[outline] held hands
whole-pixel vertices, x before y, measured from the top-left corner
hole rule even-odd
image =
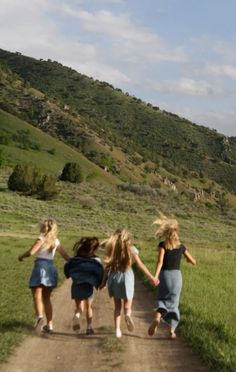
[[[160,282],[161,281],[157,278],[153,277],[150,279],[151,284],[156,287]]]
[[[23,259],[22,255],[20,255],[19,254],[18,259],[21,263],[23,260]]]
[[[99,285],[99,290],[102,290],[105,286],[106,288],[106,283],[101,283],[100,287]]]

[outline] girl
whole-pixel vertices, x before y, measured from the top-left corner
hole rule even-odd
[[[124,229],[122,230],[117,230],[105,243],[107,249],[106,266],[102,284],[100,288],[104,288],[107,279],[109,295],[114,298],[114,307],[115,305],[114,313],[115,331],[116,337],[120,338],[122,335],[120,326],[121,320],[121,315],[122,299],[123,301],[124,311],[127,328],[131,333],[134,329],[134,324],[131,315],[132,300],[134,293],[134,274],[131,267],[133,260],[145,275],[149,278],[153,285],[156,285],[156,281],[144,264],[143,264],[138,255],[138,251],[132,243],[130,233]]]
[[[176,336],[175,331],[180,319],[179,308],[179,301],[182,284],[182,277],[180,269],[180,264],[182,253],[190,264],[195,265],[196,261],[187,250],[185,246],[180,242],[178,224],[177,220],[173,219],[169,219],[163,215],[153,223],[160,226],[159,227],[155,234],[161,241],[159,244],[159,253],[156,266],[155,277],[156,280],[161,280],[157,292],[157,298],[154,310],[154,319],[149,328],[148,333],[150,336],[154,335],[156,329],[160,322],[161,317],[164,322],[168,324],[170,331],[170,338],[175,340]]]
[[[65,265],[64,270],[66,278],[72,277],[72,281],[71,295],[73,300],[74,298],[76,307],[73,322],[73,330],[80,330],[80,317],[84,309],[84,303],[86,307],[87,328],[86,334],[90,335],[94,334],[92,326],[93,311],[92,307],[93,299],[93,287],[98,288],[102,281],[104,270],[100,259],[95,254],[95,252],[99,246],[99,240],[95,237],[90,238],[88,237],[83,237],[80,241],[76,242],[73,249],[75,253],[75,257],[71,258]]]
[[[43,321],[43,308],[45,311],[47,323],[42,329],[45,332],[51,333],[53,329],[52,318],[53,311],[50,297],[53,289],[57,286],[57,271],[53,263],[53,258],[57,250],[66,261],[69,257],[57,238],[57,226],[56,221],[50,218],[43,221],[40,226],[40,235],[30,249],[18,257],[19,261],[23,261],[24,258],[34,255],[36,256],[34,267],[29,282],[29,287],[31,288],[36,316],[36,321],[34,327],[36,330]]]

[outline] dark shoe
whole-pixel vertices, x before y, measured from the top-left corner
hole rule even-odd
[[[92,328],[88,328],[86,331],[86,335],[94,335],[94,330]]]
[[[44,333],[51,334],[53,333],[53,329],[48,326],[49,325],[44,325],[41,330],[43,334]]]

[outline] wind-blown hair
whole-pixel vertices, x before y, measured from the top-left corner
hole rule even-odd
[[[116,230],[104,243],[107,250],[107,255],[105,259],[106,267],[112,271],[116,272],[121,271],[127,271],[130,267],[132,263],[132,258],[130,249],[132,245],[131,238],[131,234],[127,230],[123,229],[124,230]]]
[[[94,253],[97,248],[98,250],[99,245],[99,241],[98,238],[94,237],[84,237],[74,244],[73,251],[75,252],[75,256],[82,257],[90,257],[94,256]]]
[[[159,215],[161,216],[152,223],[159,226],[155,234],[157,238],[164,241],[166,249],[170,249],[170,250],[176,247],[180,244],[179,233],[179,228],[178,223],[176,219],[168,218],[162,214]]]
[[[42,245],[42,249],[43,251],[46,250],[52,251],[55,247],[55,243],[57,238],[58,230],[57,225],[55,220],[51,218],[50,218],[43,220],[40,225],[40,233],[44,235],[44,240]]]

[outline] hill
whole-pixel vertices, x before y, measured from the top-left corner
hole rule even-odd
[[[12,115],[7,113],[0,109],[0,146],[2,153],[2,157],[6,165],[11,166],[20,163],[30,162],[52,174],[59,175],[61,172],[66,162],[70,162],[74,161],[79,163],[86,178],[91,179],[95,179],[100,182],[114,184],[118,182],[112,175],[107,173],[90,161],[77,151],[69,146],[45,133],[43,131]]]
[[[197,125],[175,115],[161,110],[136,98],[123,93],[120,89],[114,89],[110,84],[92,79],[56,62],[39,60],[24,56],[19,53],[11,53],[0,49],[0,56],[1,64],[6,66],[16,73],[24,80],[25,84],[29,83],[34,88],[42,92],[48,97],[54,100],[72,115],[79,116],[81,125],[87,128],[87,132],[91,130],[110,147],[114,145],[130,156],[128,161],[145,163],[147,160],[153,163],[154,170],[161,166],[175,174],[181,177],[187,176],[191,178],[191,172],[211,179],[221,184],[232,192],[236,193],[236,138],[227,138],[213,130]],[[75,144],[84,152],[86,156],[92,159],[94,154],[90,148],[90,139],[86,135]],[[69,142],[71,137],[76,137],[76,128],[72,127],[70,135],[63,136]],[[110,158],[114,160],[114,169],[119,168],[113,154],[109,154]],[[58,135],[63,135],[64,128],[57,126]],[[37,115],[45,116],[45,109],[43,108]],[[55,125],[48,120],[47,127]]]

